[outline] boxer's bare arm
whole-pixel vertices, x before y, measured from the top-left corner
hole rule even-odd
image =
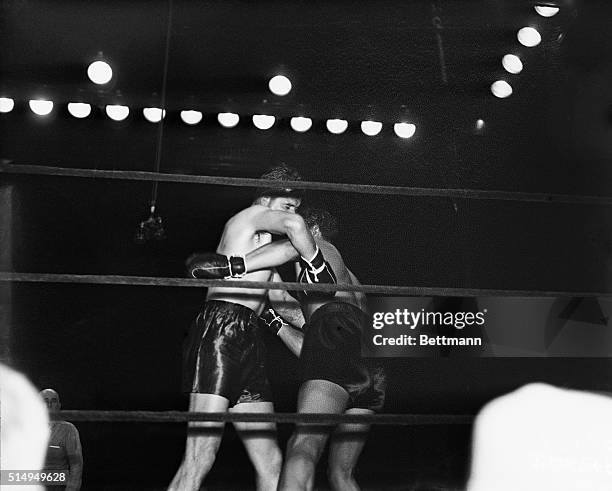
[[[366,313],[369,312],[366,295],[362,292],[353,292],[357,306]],[[351,284],[356,285],[361,285],[361,283],[351,270],[347,268],[348,273],[351,281]]]
[[[317,251],[317,247],[314,239],[302,217],[294,213],[276,210],[272,210],[264,206],[255,205],[250,208],[250,223],[253,228],[258,231],[265,231],[277,234],[286,235],[293,246],[301,256],[308,260],[314,257]]]
[[[351,270],[347,268],[348,273],[351,280],[351,283],[355,285],[361,285],[360,281],[358,279]]]
[[[351,282],[348,270],[339,251],[330,243],[321,239],[317,239],[317,244],[336,275],[338,284],[350,284]]]
[[[295,248],[289,240],[282,240],[267,244],[251,251],[246,256],[246,260],[249,270],[254,271],[279,266],[287,262],[294,261],[299,258],[299,254]]]
[[[267,244],[251,251],[246,256],[246,262],[250,271],[275,267],[290,261],[294,261],[299,258],[299,254],[293,245],[288,239]],[[327,241],[317,239],[316,243],[338,276],[338,283],[350,283],[359,284],[356,277],[350,273],[337,249]]]
[[[289,295],[287,291],[283,290],[269,290],[268,297],[271,305],[276,311],[289,325],[284,326],[279,330],[277,334],[290,351],[299,358],[301,352],[304,334],[301,328],[305,322],[304,316],[301,309],[298,301]],[[281,282],[282,280],[279,274],[275,272],[272,277],[272,281]]]
[[[272,307],[289,323],[299,328],[305,323],[305,319],[301,310],[298,300],[293,297],[285,290],[271,290],[268,291],[268,298]],[[271,281],[274,282],[282,282],[282,279],[278,273],[279,272],[274,272]]]

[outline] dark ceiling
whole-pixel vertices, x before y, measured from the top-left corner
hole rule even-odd
[[[19,162],[42,163],[52,161],[66,166],[152,169],[158,128],[142,118],[139,108],[160,105],[168,24],[171,20],[166,105],[169,111],[163,141],[163,171],[252,175],[278,160],[292,161],[300,169],[333,166],[334,172],[313,171],[319,179],[362,181],[364,168],[377,167],[367,178],[382,182],[441,187],[477,187],[605,194],[609,182],[604,161],[610,159],[612,43],[608,27],[612,9],[608,1],[560,1],[560,14],[546,19],[535,14],[533,1],[472,0],[392,2],[248,2],[156,1],[11,0],[3,2],[1,77],[1,95],[17,99],[17,111],[2,117],[3,157]],[[98,110],[86,121],[72,120],[63,108],[68,101],[85,101],[101,107],[108,103],[122,103],[133,108],[129,120],[121,124],[112,123]],[[114,66],[115,76],[109,87],[94,86],[86,77],[86,66],[101,53]],[[47,97],[59,104],[53,116],[37,122],[29,110],[19,111],[29,98]],[[270,76],[283,72],[293,81],[293,91],[286,97],[274,96],[266,87]],[[525,25],[537,26],[544,41],[533,49],[518,44],[515,31]],[[296,134],[288,128],[287,117],[304,114],[315,119],[315,126],[308,134]],[[257,131],[248,120],[253,113],[270,113],[282,119],[268,132]],[[501,57],[508,52],[521,55],[526,69],[519,75],[508,75],[501,66]],[[352,123],[346,135],[332,137],[322,128],[325,118],[346,118]],[[217,111],[233,111],[243,116],[240,127],[222,131],[214,119]],[[180,109],[199,109],[207,115],[200,125],[191,129],[180,122],[177,114]],[[415,138],[401,141],[392,133],[392,123],[406,120],[418,125]],[[497,78],[509,80],[515,91],[509,99],[495,99],[488,88]],[[359,120],[374,119],[386,123],[379,137],[367,138],[357,129]],[[577,156],[589,167],[590,185],[576,166]],[[479,117],[485,121],[484,135],[474,136],[474,123]],[[436,33],[440,33],[446,79],[444,83]],[[441,29],[432,27],[437,15]]]

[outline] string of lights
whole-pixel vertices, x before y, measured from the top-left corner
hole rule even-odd
[[[384,126],[392,126],[396,136],[402,139],[412,138],[417,133],[417,127],[414,121],[406,120],[390,122],[370,120],[354,121],[338,118],[330,118],[322,121],[329,133],[337,135],[344,133],[351,125],[358,125],[364,135],[372,137],[380,134]],[[520,49],[515,49],[502,57],[501,63],[508,76],[494,81],[489,88],[495,97],[502,99],[511,96],[514,90],[511,84],[513,77],[523,72],[525,64],[524,56],[520,54]],[[121,104],[108,104],[99,108],[111,120],[119,122],[124,121],[139,110],[144,118],[151,123],[159,123],[162,128],[167,109],[158,107],[131,108]],[[221,127],[230,129],[237,126],[242,119],[250,118],[254,127],[263,131],[272,129],[282,119],[272,114],[262,114],[242,115],[232,112],[221,112],[216,114],[216,119]],[[113,69],[100,52],[99,58],[87,66],[87,77],[96,85],[104,86],[110,83],[114,75]],[[521,46],[528,48],[534,48],[542,42],[542,36],[538,30],[538,22],[531,20],[528,24],[517,31],[516,37]],[[285,74],[278,74],[270,78],[268,85],[270,92],[276,96],[282,97],[288,95],[294,86],[291,81]],[[36,116],[45,117],[52,113],[56,105],[52,100],[33,99],[26,102],[30,109]],[[67,110],[74,118],[81,119],[91,117],[93,113],[92,104],[81,101],[67,103]],[[315,126],[313,119],[303,114],[289,117],[289,125],[296,133],[306,133]],[[179,110],[180,119],[188,126],[194,126],[202,123],[204,116],[203,112],[190,108]],[[548,19],[559,13],[560,7],[547,2],[540,2],[532,7],[541,18]],[[8,113],[14,110],[17,101],[0,93],[0,113]],[[485,124],[484,120],[478,119],[475,124],[477,132],[483,131]],[[439,34],[442,27],[441,22],[433,26]]]
[[[364,135],[375,136],[379,134],[385,125],[392,126],[395,134],[401,138],[410,138],[415,135],[417,128],[416,123],[403,121],[397,122],[387,122],[367,120],[363,121],[352,121],[336,118],[332,118],[321,121],[329,133],[337,135],[344,133],[352,125],[358,125]],[[229,129],[236,127],[241,120],[250,118],[254,127],[263,131],[271,129],[283,119],[269,114],[241,115],[230,112],[216,113],[216,120],[221,127]],[[138,112],[123,105],[107,105],[100,107],[101,111],[111,120],[119,122],[124,121],[132,114]],[[66,106],[69,113],[78,120],[94,116],[93,105],[81,102],[77,103],[70,102]],[[294,116],[287,119],[291,128],[298,133],[304,133],[312,129],[316,121],[306,116]],[[205,114],[192,108],[178,111],[181,120],[188,126],[195,126],[203,122]],[[29,105],[33,113],[40,117],[49,115],[56,106],[52,101],[38,100],[30,100]],[[160,123],[167,115],[167,111],[157,107],[146,107],[141,109],[143,118],[152,123]],[[15,108],[15,100],[3,96],[0,100],[0,113],[9,113]]]
[[[539,45],[542,41],[542,37],[539,31],[534,27],[537,23],[532,20],[531,25],[525,26],[519,29],[516,36],[519,43],[526,48],[533,48]],[[508,74],[513,75],[519,75],[523,70],[524,66],[523,61],[519,55],[515,52],[504,55],[502,59],[502,65]],[[503,99],[512,95],[513,91],[512,85],[505,79],[500,79],[493,82],[490,88],[493,95],[498,98]],[[544,18],[549,18],[554,16],[561,10],[556,6],[542,4],[540,5],[535,5],[534,9],[537,14]]]

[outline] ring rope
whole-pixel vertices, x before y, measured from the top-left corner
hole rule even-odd
[[[216,413],[169,411],[114,411],[92,410],[63,410],[49,416],[53,420],[112,422],[174,423],[178,423],[198,421],[219,422],[266,422],[289,423],[314,423],[324,425],[333,425],[342,423],[351,424],[401,425],[433,425],[456,424],[473,424],[474,415],[422,414],[350,414],[296,413],[234,413],[228,412]]]
[[[179,174],[138,171],[124,171],[58,167],[35,165],[18,165],[0,162],[0,173],[55,176],[62,177],[96,178],[146,181],[221,185],[226,186],[280,188],[293,187],[306,190],[335,191],[365,194],[422,197],[432,197],[530,202],[594,205],[612,205],[612,197],[545,193],[537,193],[491,190],[448,188],[433,188],[375,185],[305,181],[275,181],[252,178],[244,178]]]
[[[328,292],[341,291],[351,291],[375,294],[384,294],[402,296],[421,296],[478,297],[499,296],[518,297],[608,297],[612,296],[612,292],[545,291],[541,290],[516,290],[469,288],[426,287],[379,285],[323,284],[308,284],[293,282],[272,282],[214,279],[194,279],[159,277],[104,275],[88,275],[66,274],[36,273],[0,272],[0,282],[68,283],[143,286],[188,287],[220,287],[251,288],[275,290],[295,290]]]

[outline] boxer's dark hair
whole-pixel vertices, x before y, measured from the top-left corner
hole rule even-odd
[[[259,179],[279,182],[286,181],[299,181],[303,179],[296,169],[281,164],[281,166],[273,167],[261,176]],[[278,197],[291,197],[299,199],[303,199],[303,190],[294,188],[273,187],[271,188],[256,188],[254,196],[254,202],[263,197],[269,197],[273,198]]]
[[[299,210],[306,224],[310,228],[317,225],[323,239],[330,241],[338,235],[339,231],[339,224],[337,218],[328,211],[320,208],[311,207],[304,210]]]

